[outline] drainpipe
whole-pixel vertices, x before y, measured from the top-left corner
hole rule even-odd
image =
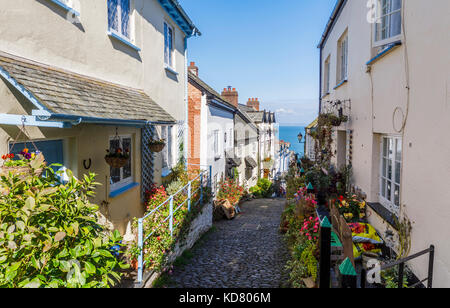
[[[185,160],[188,161],[188,142],[189,128],[188,123],[189,117],[189,113],[188,103],[189,105],[188,96],[188,50],[187,48],[188,38],[186,35],[184,39],[185,51],[185,114],[184,135],[184,148],[183,146]],[[186,169],[187,167],[187,162],[186,164]]]
[[[320,50],[320,54],[319,59],[320,57],[319,68],[319,115],[320,117],[322,103],[321,98],[322,100],[322,56],[323,46],[319,46]]]

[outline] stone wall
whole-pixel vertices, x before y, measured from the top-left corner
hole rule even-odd
[[[212,227],[213,223],[213,203],[208,203],[199,214],[197,218],[192,221],[189,233],[183,241],[176,244],[174,250],[168,258],[170,264],[172,264],[178,257],[182,255],[185,250],[191,249],[194,245],[201,237],[205,233]],[[150,275],[148,279],[144,284],[144,288],[151,288],[154,281],[162,274],[158,272],[155,272]]]

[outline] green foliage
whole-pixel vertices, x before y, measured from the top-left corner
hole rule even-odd
[[[70,171],[66,171],[70,179],[67,184],[60,184],[53,169],[44,165],[42,154],[26,164],[32,172],[21,178],[11,173],[0,178],[0,287],[34,287],[48,287],[52,288],[65,287],[73,288],[86,287],[109,287],[114,285],[121,279],[117,271],[121,268],[127,268],[111,252],[112,247],[120,247],[121,238],[119,233],[107,234],[97,220],[98,206],[90,203],[89,198],[93,196],[95,187],[94,174],[85,175],[83,180],[77,180]],[[45,177],[39,177],[39,168],[44,168]]]
[[[250,187],[250,191],[255,197],[260,198],[268,198],[272,196],[273,192],[273,186],[272,182],[267,179],[263,178],[262,178],[258,180],[257,185],[251,188]]]
[[[381,272],[381,276],[385,286],[385,288],[391,289],[398,288],[398,276],[399,268],[400,267],[397,266],[390,268]],[[405,267],[405,270],[403,278],[403,288],[408,288],[408,280],[407,271]]]
[[[312,184],[316,191],[328,192],[328,191],[330,184],[330,177],[325,174],[324,173],[320,168],[316,168],[308,171],[305,175],[305,183],[312,183]]]

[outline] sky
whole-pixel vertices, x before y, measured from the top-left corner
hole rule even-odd
[[[239,102],[245,104],[249,98],[259,98],[261,108],[277,112],[277,121],[282,125],[306,125],[313,121],[318,114],[319,78],[319,52],[317,45],[337,0],[178,0],[203,35],[188,40],[188,60],[195,62],[199,69],[199,77],[219,92],[229,85],[236,88],[239,93]]]

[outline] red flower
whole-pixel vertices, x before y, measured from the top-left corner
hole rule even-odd
[[[344,198],[343,196],[340,196],[339,199],[341,202],[345,199]]]

